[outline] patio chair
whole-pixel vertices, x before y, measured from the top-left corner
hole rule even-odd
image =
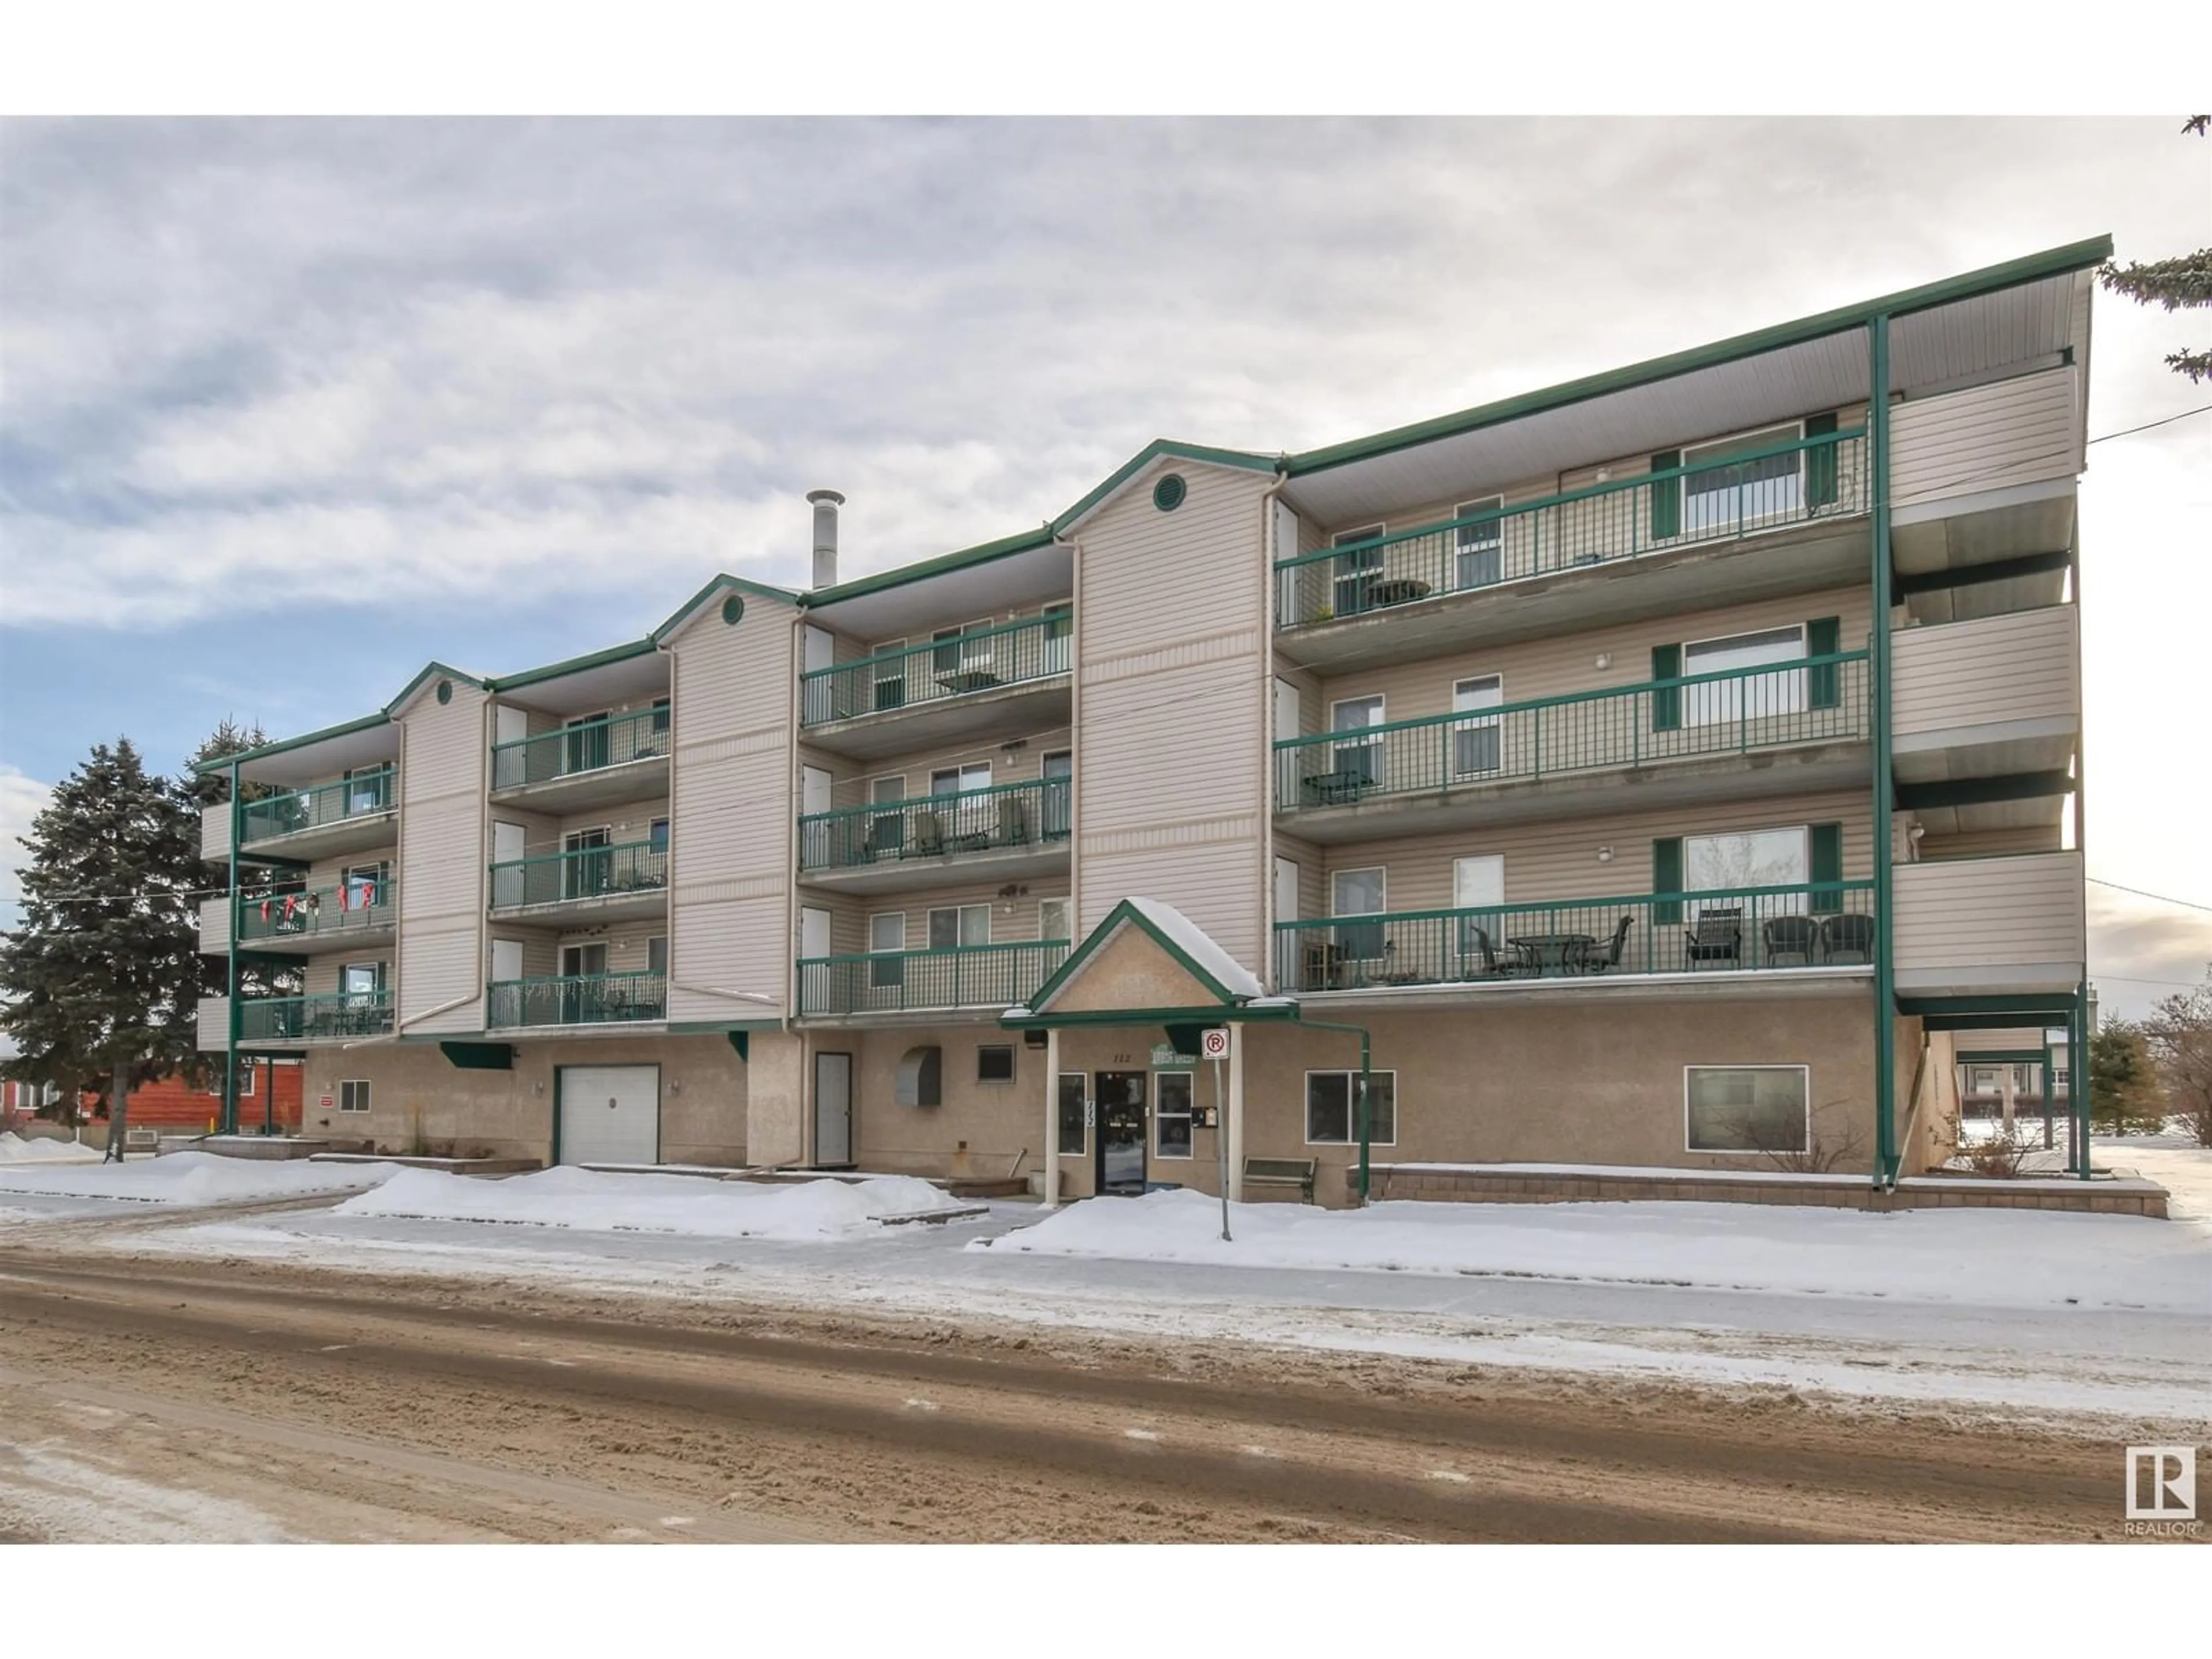
[[[1615,929],[1605,948],[1601,951],[1587,956],[1583,963],[1585,971],[1595,973],[1607,971],[1618,967],[1621,962],[1626,938],[1632,927],[1633,917],[1625,915],[1620,918]]]
[[[1824,918],[1819,927],[1823,957],[1829,963],[1847,959],[1871,964],[1875,928],[1872,916],[1848,912]]]
[[[1025,845],[1030,839],[1025,805],[1018,795],[1009,794],[999,797],[997,837],[998,844],[1004,846]]]
[[[1768,919],[1760,925],[1767,966],[1780,966],[1784,957],[1796,957],[1801,965],[1812,965],[1814,961],[1819,928],[1811,918],[1797,915],[1783,915]]]
[[[915,836],[917,852],[926,856],[941,854],[945,850],[945,837],[942,820],[934,810],[923,810],[915,815]]]
[[[902,850],[904,822],[900,817],[888,815],[876,817],[871,821],[862,849],[863,860],[869,861],[886,854],[895,855]]]
[[[1688,961],[1737,961],[1741,956],[1742,916],[1741,907],[1703,908],[1687,937],[1685,953]]]
[[[1469,929],[1471,939],[1463,941],[1462,957],[1462,977],[1481,979],[1510,977],[1518,971],[1518,963],[1501,963],[1491,938],[1485,929],[1478,926]]]

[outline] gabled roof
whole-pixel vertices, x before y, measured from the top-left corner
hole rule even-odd
[[[1047,1014],[1054,1000],[1082,976],[1101,953],[1127,929],[1133,928],[1146,935],[1213,1000],[1209,1006],[1114,1011],[1110,1018],[1197,1018],[1241,1006],[1265,994],[1259,978],[1237,963],[1230,953],[1175,908],[1149,898],[1132,897],[1122,900],[1077,947],[1022,1008],[1008,1010],[1005,1022],[1013,1025]]]
[[[1282,457],[1195,445],[1157,438],[1050,524],[1054,534],[1064,534],[1073,525],[1103,504],[1152,462],[1164,456],[1208,465],[1273,473],[1280,469]]]
[[[662,644],[690,620],[690,617],[714,597],[732,591],[770,599],[796,607],[803,603],[805,596],[799,592],[720,572],[677,609],[636,647],[641,653]],[[502,682],[500,690],[517,682]],[[538,678],[549,677],[542,672]]]
[[[439,678],[457,680],[478,690],[489,690],[492,683],[485,678],[453,668],[434,659],[424,666],[385,708],[383,715],[387,719],[396,718],[399,710],[418,695],[426,684]]]

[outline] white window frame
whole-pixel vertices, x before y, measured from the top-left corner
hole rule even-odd
[[[1682,837],[1683,890],[1687,892],[1705,890],[1726,891],[1735,888],[1773,885],[1805,887],[1810,884],[1810,824],[1779,824],[1735,830],[1686,833]],[[1768,883],[1749,879],[1709,884],[1694,875],[1693,844],[1747,836],[1792,835],[1800,837],[1800,868],[1804,873],[1794,883]],[[1802,913],[1808,895],[1802,892],[1768,902],[1771,908],[1765,909],[1759,920],[1776,915]],[[1686,920],[1694,924],[1701,908],[1700,901],[1691,901],[1686,907]],[[1746,939],[1751,937],[1753,918],[1744,917]]]
[[[646,941],[647,963],[647,972],[661,975],[665,979],[668,972],[668,937],[665,934],[648,936]],[[659,946],[659,965],[656,967],[653,963],[655,946]]]
[[[873,660],[871,673],[869,706],[871,712],[883,708],[878,687],[896,681],[901,687],[900,708],[911,701],[906,691],[913,657],[902,655],[884,659],[885,653],[905,651],[908,644],[907,637],[900,636],[881,641],[872,647],[867,653]]]
[[[867,956],[902,958],[908,947],[908,915],[904,910],[870,914],[867,919]],[[871,990],[886,989],[904,985],[904,966],[903,959],[895,962],[872,962],[867,975]],[[895,947],[885,947],[878,944],[878,923],[896,920],[899,940]]]
[[[1328,872],[1328,893],[1331,921],[1338,924],[1332,927],[1330,942],[1343,960],[1367,962],[1382,961],[1387,942],[1380,918],[1389,913],[1389,877],[1387,866],[1370,866],[1337,870]],[[1376,909],[1368,912],[1345,912],[1340,908],[1340,883],[1345,877],[1370,875],[1379,878],[1381,892]],[[1354,921],[1352,925],[1373,927],[1379,948],[1371,955],[1353,957],[1342,949],[1345,917],[1373,917],[1374,921]]]
[[[980,641],[980,649],[965,643],[980,633],[1000,626],[996,618],[989,617],[957,624],[949,629],[932,630],[932,675],[949,672],[964,672],[978,667],[989,667],[995,660],[999,635],[994,635]],[[957,667],[948,671],[939,666],[938,653],[945,647],[957,644]]]
[[[1332,740],[1329,747],[1330,769],[1340,775],[1346,770],[1342,757],[1346,750],[1357,750],[1364,757],[1358,763],[1372,785],[1382,783],[1382,738],[1356,735],[1363,732],[1369,732],[1388,722],[1387,695],[1379,692],[1333,700],[1328,703],[1328,722]],[[1337,721],[1338,709],[1370,702],[1373,705],[1373,716],[1361,727],[1340,727]]]
[[[1503,559],[1505,520],[1502,516],[1475,525],[1457,525],[1453,534],[1453,585],[1459,590],[1494,585],[1504,578]],[[1459,520],[1477,514],[1504,511],[1504,495],[1501,492],[1455,504],[1453,518]],[[1464,576],[1469,557],[1492,556],[1498,573],[1486,581],[1470,581]]]
[[[1804,1104],[1804,1130],[1799,1152],[1811,1147],[1811,1096],[1808,1065],[1784,1063],[1724,1064],[1726,1063],[1686,1064],[1683,1068],[1684,1146],[1686,1152],[1703,1156],[1735,1157],[1761,1157],[1771,1152],[1786,1154],[1791,1148],[1727,1148],[1703,1147],[1693,1145],[1690,1122],[1690,1091],[1692,1073],[1700,1072],[1796,1072],[1800,1077]]]
[[[372,1109],[371,1095],[371,1080],[364,1079],[350,1079],[338,1080],[336,1091],[337,1111],[349,1114],[367,1114]],[[358,1103],[349,1103],[357,1100]]]
[[[934,951],[951,948],[979,948],[991,944],[991,904],[987,901],[945,906],[932,906],[927,913],[925,949]],[[941,947],[934,943],[934,919],[938,915],[954,915],[956,941],[953,947]],[[973,940],[965,938],[965,922],[970,913],[980,913],[982,920],[982,939]]]
[[[1043,942],[1072,941],[1073,921],[1072,896],[1066,895],[1043,896],[1038,900],[1037,939]],[[1063,931],[1058,933],[1048,932],[1046,927],[1046,906],[1060,906],[1064,921]]]
[[[1805,495],[1807,451],[1801,448],[1796,454],[1796,500],[1788,506],[1738,519],[1733,507],[1728,515],[1692,523],[1691,476],[1695,471],[1710,471],[1732,464],[1724,455],[1703,464],[1692,459],[1698,453],[1742,443],[1750,439],[1771,438],[1771,443],[1757,446],[1765,448],[1787,441],[1802,442],[1806,436],[1804,420],[1766,423],[1686,446],[1680,451],[1681,474],[1677,480],[1679,501],[1679,536],[1698,536],[1732,526],[1739,528],[1796,514],[1802,510]]]
[[[1743,681],[1730,681],[1681,686],[1680,726],[1682,730],[1733,722],[1743,717]],[[1740,665],[1746,669],[1764,668],[1773,670],[1773,678],[1761,680],[1762,692],[1753,718],[1802,713],[1808,708],[1806,672],[1802,666],[1793,672],[1787,668],[1788,658],[1768,664]],[[1683,678],[1730,670],[1692,666],[1692,653],[1752,640],[1794,635],[1797,643],[1796,660],[1801,663],[1808,653],[1806,626],[1801,623],[1741,630],[1733,634],[1682,642],[1680,668]],[[1764,690],[1769,685],[1787,689],[1791,695],[1776,698]]]
[[[1196,1157],[1194,1135],[1198,1115],[1194,1072],[1186,1069],[1174,1068],[1153,1073],[1151,1085],[1152,1109],[1149,1115],[1154,1122],[1152,1158],[1157,1161],[1192,1161]],[[1167,1113],[1160,1109],[1164,1096],[1161,1085],[1169,1078],[1182,1078],[1188,1092],[1189,1109],[1184,1113]],[[1158,1129],[1163,1120],[1172,1116],[1185,1124],[1188,1150],[1180,1153],[1164,1151]]]
[[[1481,863],[1494,863],[1497,869],[1498,906],[1505,905],[1505,859],[1503,854],[1471,854],[1454,856],[1452,867],[1454,909],[1485,908],[1488,906],[1468,904],[1463,899],[1462,874],[1463,866]],[[1485,925],[1470,917],[1459,917],[1457,949],[1464,956],[1474,952],[1474,930]],[[1491,933],[1493,951],[1503,943],[1493,927],[1485,929]]]
[[[372,1006],[376,998],[388,987],[389,964],[380,961],[341,963],[338,974],[338,994],[349,1000],[345,1006],[359,1007]],[[372,984],[367,992],[353,990],[349,984],[349,975],[366,969],[371,975]],[[366,1000],[355,1001],[356,997]]]
[[[1502,716],[1484,716],[1480,712],[1480,708],[1502,707],[1505,699],[1502,674],[1493,673],[1458,678],[1451,684],[1451,701],[1454,717],[1451,750],[1452,777],[1455,781],[1494,776],[1504,770]],[[1491,767],[1462,768],[1462,733],[1487,730],[1498,732],[1496,761]],[[1486,686],[1496,692],[1495,703],[1462,709],[1460,700],[1473,689]]]
[[[1313,1068],[1306,1071],[1301,1103],[1303,1144],[1309,1146],[1358,1146],[1357,1080],[1360,1073],[1355,1068]],[[1343,1139],[1316,1139],[1312,1137],[1311,1097],[1312,1079],[1322,1076],[1342,1077],[1346,1079],[1346,1138]],[[1370,1070],[1370,1095],[1375,1080],[1389,1078],[1392,1103],[1389,1139],[1375,1136],[1369,1144],[1373,1146],[1395,1146],[1401,1103],[1396,1088],[1396,1068],[1376,1068]]]

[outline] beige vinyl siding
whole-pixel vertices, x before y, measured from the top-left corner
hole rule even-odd
[[[395,970],[391,946],[381,943],[373,947],[358,947],[319,953],[306,958],[301,965],[304,994],[310,996],[337,994],[342,988],[342,969],[344,966],[380,963],[385,968],[388,985]]]
[[[1263,965],[1264,810],[1271,655],[1267,640],[1262,503],[1268,476],[1176,460],[1188,493],[1177,511],[1161,514],[1152,502],[1152,485],[1167,463],[1141,472],[1078,532],[1079,744],[1077,747],[1079,929],[1087,932],[1121,898],[1141,894],[1176,907],[1249,968]]]
[[[917,892],[854,896],[848,908],[852,923],[850,954],[868,951],[868,917],[901,911],[906,916],[905,950],[921,951],[928,948],[927,915],[930,910],[984,903],[991,906],[991,943],[996,945],[1034,943],[1038,938],[1040,900],[1063,896],[1030,883],[1028,895],[1000,900],[996,884],[972,884]]]
[[[1921,841],[1918,861],[2056,851],[2062,850],[2063,827],[2055,822],[2049,824],[1961,832],[1947,835],[1929,834]]]
[[[567,931],[555,937],[551,964],[545,971],[550,975],[559,974],[560,951],[564,948],[603,944],[607,947],[606,971],[611,974],[645,972],[650,969],[649,939],[667,935],[667,924],[659,918],[625,921],[600,929]]]
[[[621,803],[574,812],[556,820],[550,843],[529,848],[532,854],[561,852],[567,836],[580,831],[604,828],[609,831],[611,845],[622,845],[648,841],[653,821],[671,817],[670,799],[665,796],[656,799]]]
[[[1900,404],[1893,412],[1892,503],[1896,509],[2078,475],[2083,465],[2076,369],[2069,364],[2033,374]]]
[[[2074,717],[2080,709],[2078,615],[2074,606],[2062,605],[1897,631],[1893,641],[1894,730],[1899,737],[1952,731],[1978,725]]]
[[[1293,860],[1299,869],[1299,919],[1314,919],[1328,915],[1327,850],[1278,830],[1273,837],[1273,857]],[[1276,921],[1293,919],[1277,915]]]
[[[1060,726],[1026,734],[1021,738],[989,741],[964,747],[922,750],[876,762],[823,756],[817,750],[803,757],[806,763],[831,771],[833,777],[832,804],[836,809],[858,808],[870,804],[869,790],[876,778],[894,775],[902,776],[908,799],[927,795],[933,772],[962,765],[990,764],[993,787],[1036,781],[1041,776],[1044,754],[1073,749],[1072,729]],[[1018,740],[1024,745],[1008,753],[1005,744]]]
[[[483,1029],[484,976],[483,913],[486,894],[487,697],[482,690],[455,679],[450,702],[441,704],[427,686],[400,715],[403,750],[398,870],[401,920],[397,978],[398,1019],[410,1036]]]
[[[797,665],[792,608],[781,601],[755,594],[738,626],[726,626],[712,607],[673,637],[674,722],[670,910],[670,1018],[673,1021],[758,1020],[784,1004],[797,921],[789,906],[797,783],[792,720]],[[775,999],[774,1006],[709,994],[714,990],[751,992]]]
[[[1385,719],[1393,721],[1450,714],[1455,681],[1491,674],[1502,676],[1504,700],[1511,703],[1640,684],[1650,680],[1652,648],[1802,624],[1818,617],[1838,617],[1842,650],[1865,649],[1869,628],[1870,597],[1863,586],[1817,594],[1791,596],[1370,669],[1330,678],[1321,685],[1316,732],[1329,728],[1328,706],[1340,700],[1379,694],[1386,698]],[[1612,659],[1605,669],[1595,665],[1600,653]]]
[[[1833,822],[1843,825],[1843,878],[1857,881],[1872,876],[1870,797],[1861,791],[1726,803],[1551,823],[1528,823],[1328,848],[1327,872],[1382,866],[1388,871],[1387,909],[1395,912],[1452,908],[1455,859],[1496,854],[1504,857],[1504,898],[1509,904],[1638,896],[1652,891],[1651,842],[1662,838],[1776,829]],[[1600,861],[1598,850],[1611,846],[1612,860]],[[1313,916],[1329,915],[1327,899]]]
[[[2082,866],[2079,853],[2062,851],[2021,856],[1919,862],[1895,871],[1894,958],[1898,972],[1931,981],[1950,973],[1970,983],[1977,970],[2062,964],[2077,975],[2085,955]]]
[[[204,900],[199,908],[198,948],[202,954],[227,954],[230,945],[232,900],[228,894],[220,897]]]
[[[197,1046],[200,1051],[227,1051],[229,1044],[229,999],[226,997],[200,998],[197,1009]]]
[[[233,805],[228,803],[204,807],[202,812],[201,854],[205,860],[227,862],[230,854],[233,823]]]

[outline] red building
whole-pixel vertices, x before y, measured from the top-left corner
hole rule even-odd
[[[126,1121],[131,1127],[156,1127],[180,1133],[205,1132],[219,1125],[222,1109],[222,1085],[219,1075],[207,1086],[198,1086],[173,1075],[135,1088],[129,1096]],[[238,1127],[251,1133],[272,1119],[276,1128],[295,1133],[301,1123],[303,1103],[302,1066],[296,1060],[241,1060]],[[88,1093],[82,1097],[82,1111],[88,1120],[99,1101]]]

